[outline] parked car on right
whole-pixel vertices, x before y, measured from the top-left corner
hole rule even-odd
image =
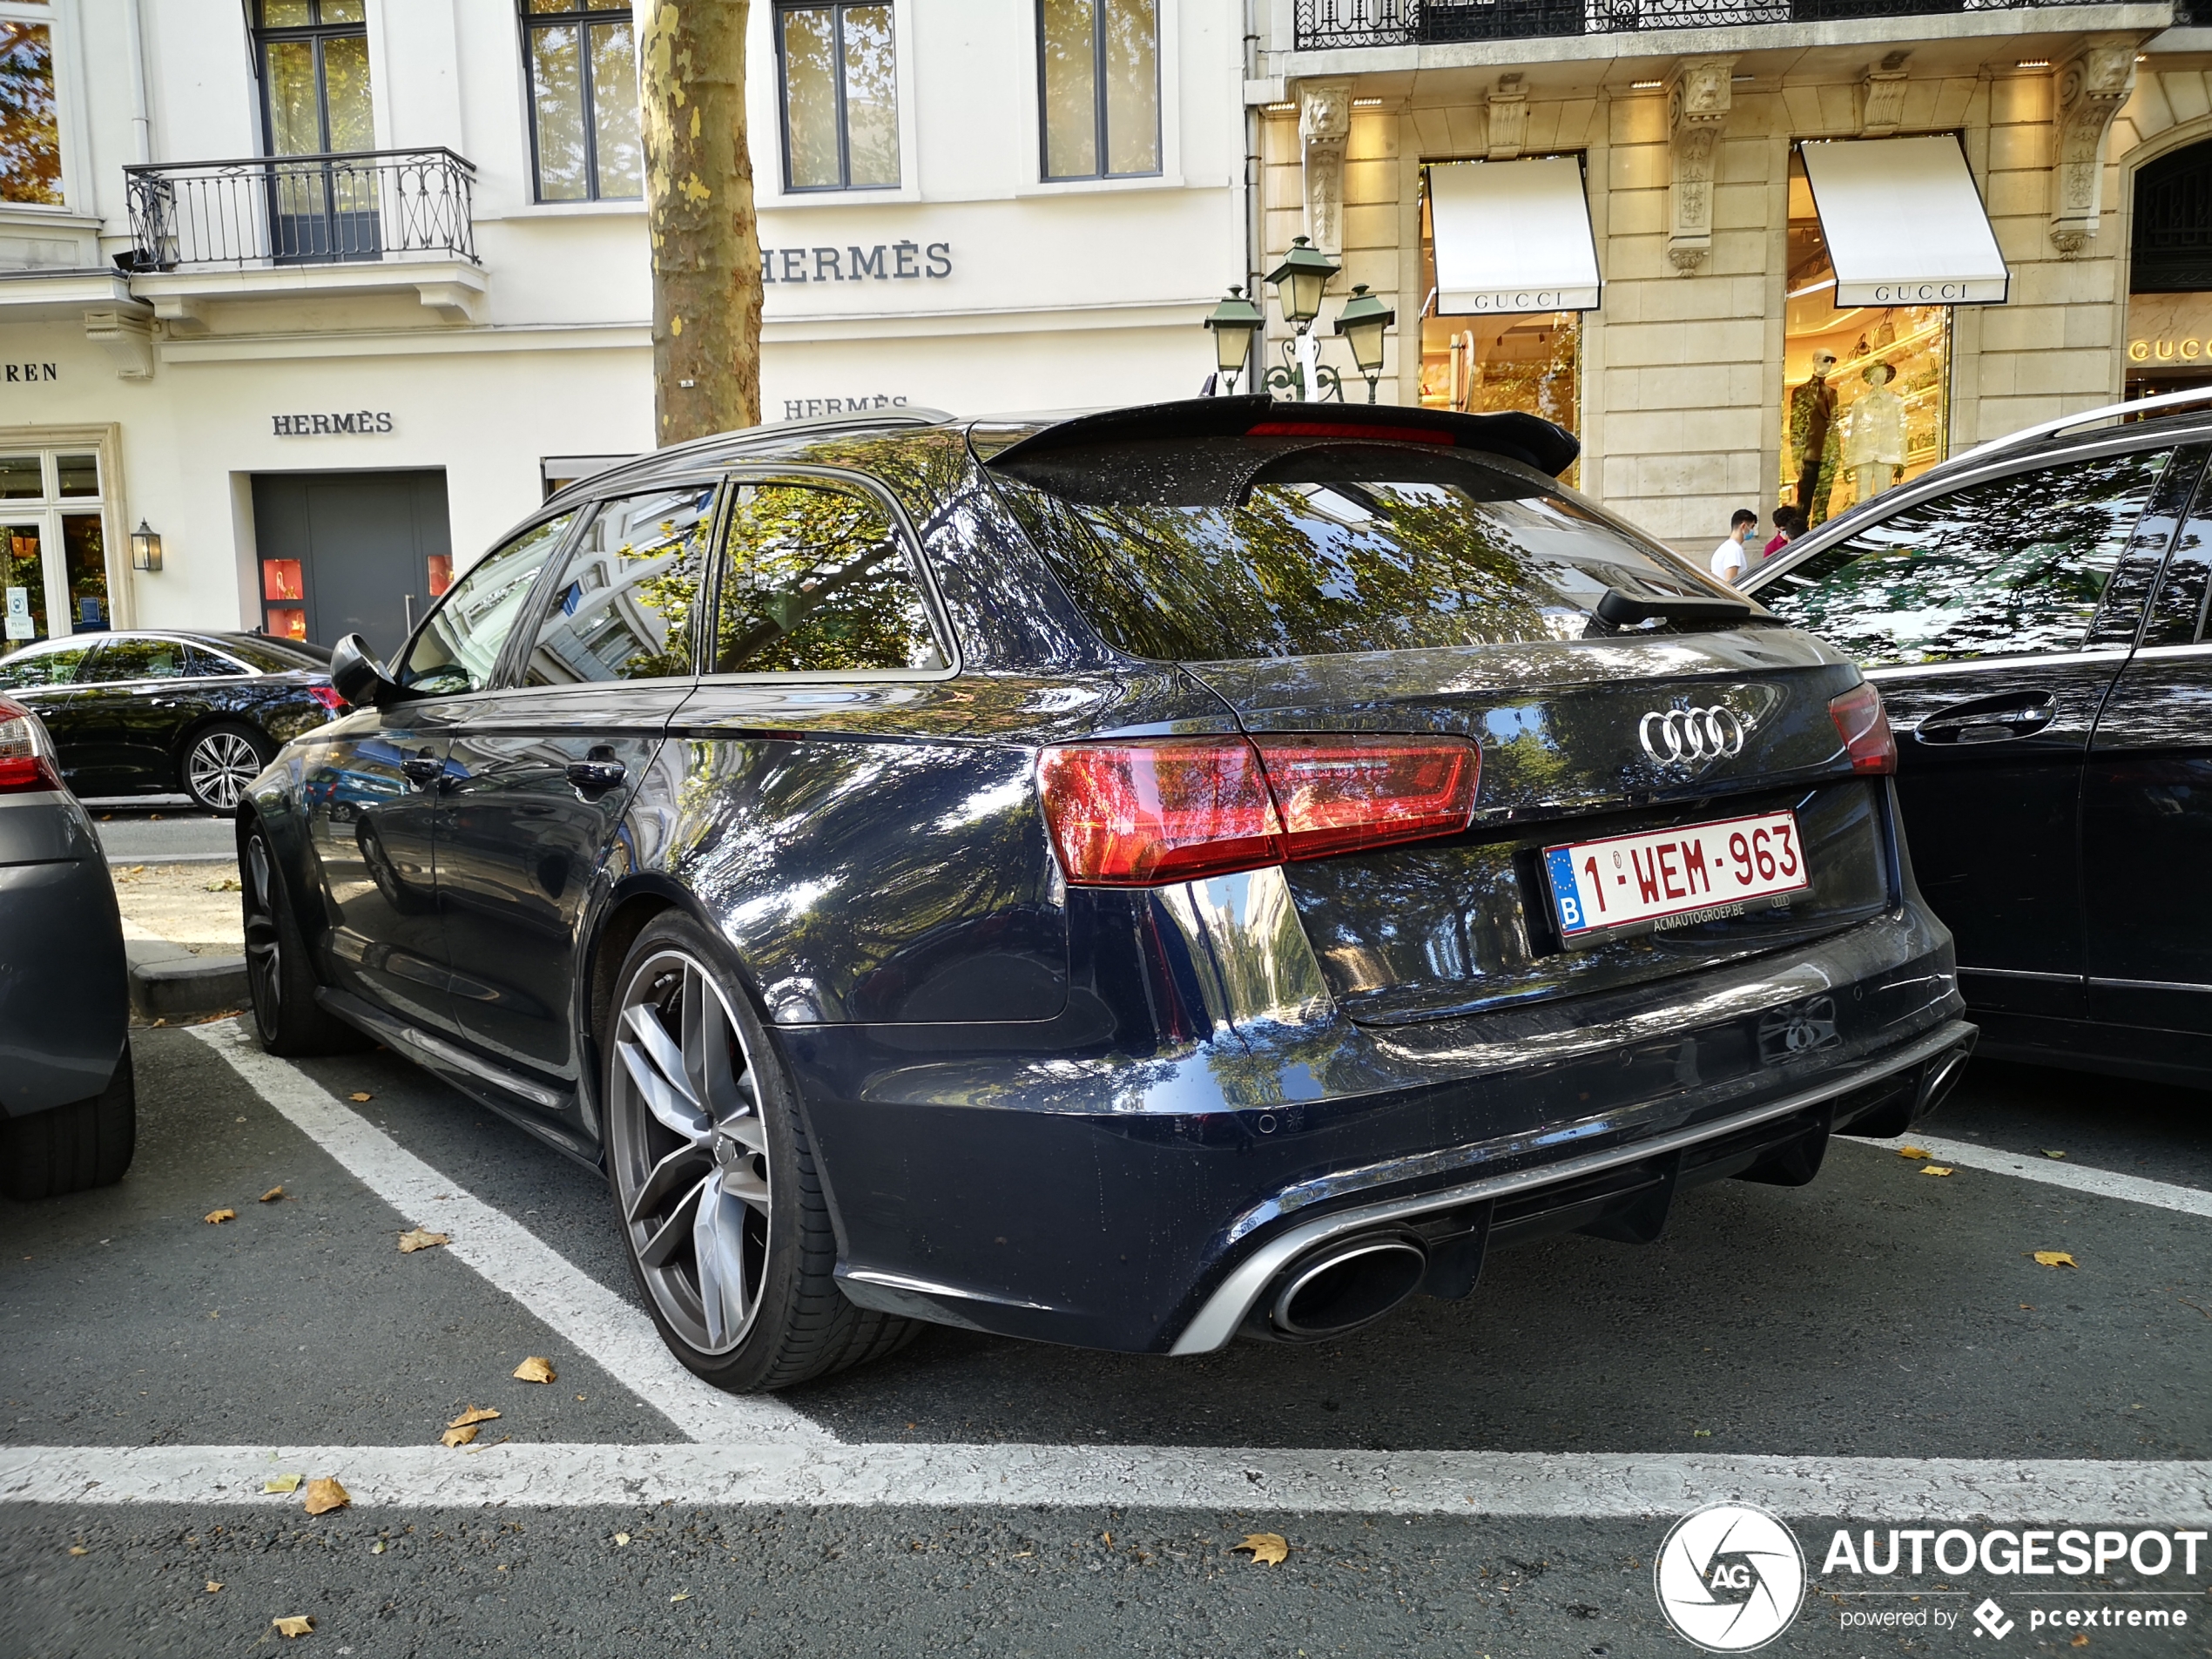
[[[1961,985],[1987,1054],[2212,1087],[2212,638],[2206,616],[2212,563],[2212,412],[2175,413],[2203,393],[2112,407],[2040,426],[1957,457],[1792,543],[1743,583],[1757,601],[1856,658],[1879,687],[1898,739],[1897,785],[1920,887],[1956,936]]]

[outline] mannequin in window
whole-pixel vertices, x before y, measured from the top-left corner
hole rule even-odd
[[[1834,353],[1820,348],[1812,354],[1810,378],[1791,390],[1789,405],[1789,439],[1797,473],[1796,503],[1810,525],[1822,522],[1827,516],[1838,463],[1838,435],[1834,421],[1836,394],[1827,377],[1838,361]]]
[[[1865,502],[1889,488],[1901,473],[1905,454],[1905,407],[1900,396],[1887,388],[1896,372],[1890,364],[1878,362],[1868,366],[1862,374],[1869,388],[1851,403],[1847,413],[1848,432],[1843,445],[1843,462],[1851,481],[1854,502]]]

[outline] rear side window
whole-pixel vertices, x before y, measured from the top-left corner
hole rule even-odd
[[[688,677],[693,672],[692,617],[699,593],[715,494],[712,484],[689,483],[603,502],[568,556],[524,666],[523,684],[532,686]]]
[[[925,671],[946,666],[903,536],[880,500],[856,487],[810,480],[739,482],[734,489],[716,627],[716,671],[725,673]]]
[[[1672,554],[1529,472],[1461,450],[1426,451],[1408,443],[1343,443],[1239,438],[1202,443],[1109,443],[1016,462],[996,475],[1020,481],[1007,491],[1015,513],[1066,590],[1110,644],[1137,657],[1201,661],[1574,639],[1608,632],[1591,613],[1608,588],[1642,596],[1729,595]]]
[[[187,674],[187,648],[182,642],[170,639],[126,637],[109,640],[98,646],[85,678],[91,683],[101,684],[183,678]]]
[[[1865,665],[1905,664],[2081,650],[2101,598],[2172,451],[2155,449],[2093,458],[1984,481],[1909,506],[1791,569],[1760,590],[1759,599],[1784,618],[1824,637]]]

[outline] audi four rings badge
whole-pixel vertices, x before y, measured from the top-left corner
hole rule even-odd
[[[1646,712],[1638,725],[1640,745],[1649,757],[1660,765],[1734,757],[1741,753],[1750,723],[1737,714],[1731,707],[1723,705],[1703,708],[1689,708]]]

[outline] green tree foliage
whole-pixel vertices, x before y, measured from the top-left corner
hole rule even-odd
[[[63,200],[51,27],[44,24],[0,21],[0,199],[10,202],[60,206]]]

